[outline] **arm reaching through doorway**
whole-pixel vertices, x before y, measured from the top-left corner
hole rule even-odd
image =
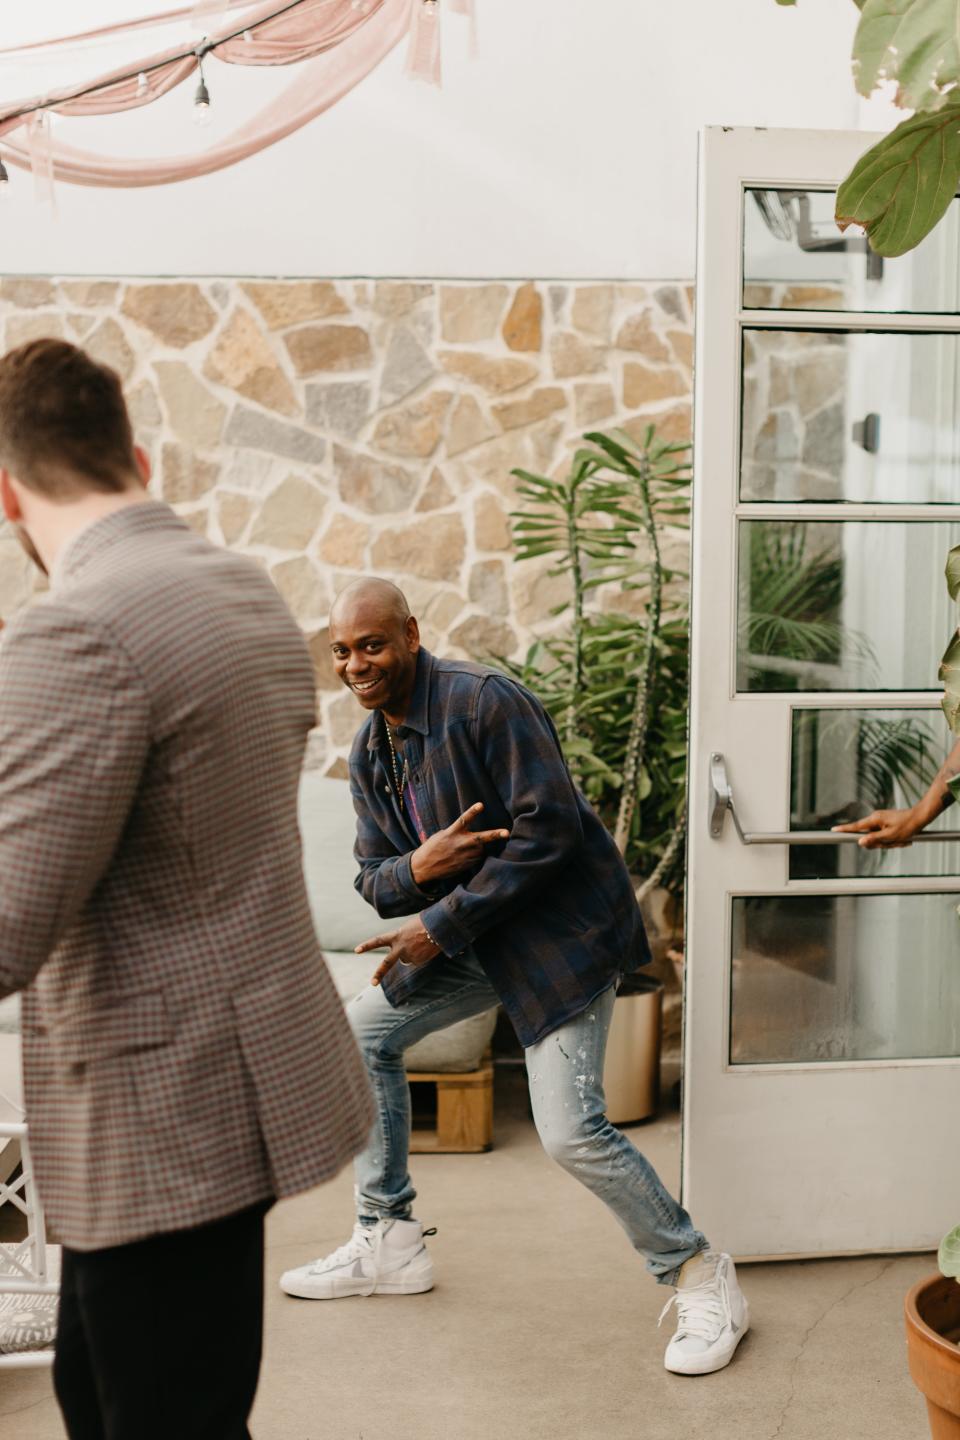
[[[835,831],[861,833],[860,846],[864,848],[899,848],[909,845],[916,834],[925,828],[950,805],[954,803],[954,797],[947,784],[960,773],[960,740],[949,754],[926,793],[914,806],[904,809],[877,810],[857,821],[833,827]]]

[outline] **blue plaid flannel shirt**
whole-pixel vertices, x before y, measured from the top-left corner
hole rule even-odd
[[[410,707],[398,735],[423,826],[429,835],[448,826],[478,800],[485,805],[477,829],[509,828],[510,839],[488,846],[482,863],[425,891],[412,878],[411,855],[421,842],[405,809],[398,806],[382,716],[373,711],[356,737],[350,759],[350,780],[357,817],[357,888],[385,919],[420,913],[426,928],[447,956],[472,947],[526,1047],[582,1011],[623,974],[649,962],[650,954],[629,875],[609,833],[571,780],[553,723],[536,696],[499,671],[463,661],[438,659],[421,649]],[[383,984],[388,1000],[397,1006],[415,994],[443,954],[424,967],[395,966]]]

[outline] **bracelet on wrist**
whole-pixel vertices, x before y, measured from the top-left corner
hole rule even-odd
[[[421,924],[427,937],[430,942],[439,952],[442,948],[438,944],[421,919]]]

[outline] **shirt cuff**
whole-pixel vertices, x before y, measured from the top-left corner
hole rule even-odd
[[[413,876],[412,865],[412,851],[399,856],[396,862],[394,872],[394,882],[399,889],[412,899],[418,902],[428,904],[436,898],[434,894],[429,893],[418,886]]]
[[[451,915],[449,901],[445,899],[421,912],[420,919],[428,933],[445,954],[452,957],[467,949],[473,942],[473,937],[467,934]]]

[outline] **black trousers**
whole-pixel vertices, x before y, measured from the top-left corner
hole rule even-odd
[[[53,1374],[55,1391],[71,1440],[250,1440],[247,1419],[256,1393],[262,1349],[263,1279],[263,1220],[269,1206],[262,1205],[208,1225],[94,1252],[64,1250],[58,1333]]]

